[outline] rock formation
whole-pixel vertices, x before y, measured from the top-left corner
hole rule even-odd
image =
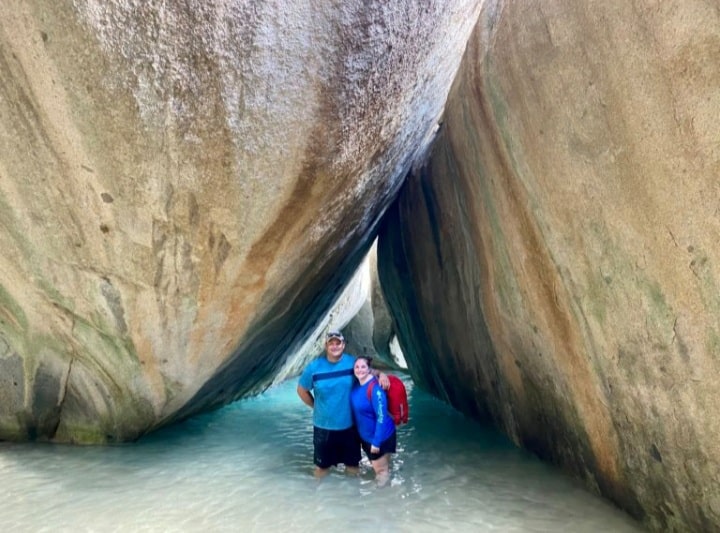
[[[330,311],[318,321],[313,331],[306,338],[305,342],[293,350],[282,367],[274,376],[272,385],[277,385],[289,379],[298,377],[309,361],[324,353],[325,347],[326,333],[331,330],[343,330],[348,344],[347,351],[354,354],[363,352],[357,351],[359,345],[350,346],[352,341],[348,338],[347,326],[360,315],[367,306],[371,292],[369,268],[369,259],[367,255],[352,277],[343,289],[336,301],[332,305]]]
[[[720,528],[720,354],[720,278],[718,177],[720,173],[720,11],[709,2],[491,1],[486,1],[446,107],[443,126],[426,167],[409,180],[382,228],[378,252],[381,278],[414,378],[464,411],[495,423],[518,443],[570,471],[654,530],[714,531]]]
[[[237,0],[186,3],[119,0],[6,1],[0,4],[0,379],[0,439],[93,443],[132,440],[150,429],[262,389],[324,315],[371,245],[378,221],[412,162],[427,149],[479,8],[479,1],[368,1],[264,2]]]
[[[261,390],[281,371],[291,353],[303,353],[370,247],[381,218],[411,168],[412,174],[382,225],[378,267],[394,321],[382,316],[382,308],[364,309],[375,319],[373,346],[382,356],[397,332],[414,379],[468,414],[498,425],[519,444],[584,479],[587,485],[657,530],[717,530],[720,526],[720,384],[719,272],[720,78],[720,11],[710,2],[691,0],[574,3],[555,0],[397,0],[359,0],[274,3],[242,0],[177,3],[156,0],[5,0],[0,12],[0,439],[98,443],[131,440],[154,428]],[[425,166],[419,166],[433,140],[454,78],[441,129]],[[477,20],[458,78],[460,58]],[[368,324],[358,326],[368,347]]]
[[[338,329],[342,329],[347,340],[347,352],[356,355],[363,355],[373,358],[373,366],[380,368],[407,369],[401,348],[397,344],[392,318],[384,298],[381,288],[377,270],[376,244],[373,244],[357,275],[365,276],[365,281],[368,290],[363,303],[351,319],[346,323],[338,323]]]

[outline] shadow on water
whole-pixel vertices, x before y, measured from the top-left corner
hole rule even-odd
[[[8,495],[0,505],[0,520],[4,531],[258,531],[437,531],[449,528],[458,531],[544,532],[549,531],[638,531],[640,526],[604,501],[587,493],[576,483],[512,445],[504,436],[473,422],[409,384],[411,423],[400,429],[391,485],[377,490],[367,462],[359,479],[335,472],[320,482],[312,477],[312,415],[296,396],[294,380],[258,396],[155,432],[132,445],[92,448],[33,444],[0,446],[0,473]]]

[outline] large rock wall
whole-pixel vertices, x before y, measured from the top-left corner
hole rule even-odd
[[[356,1],[285,2],[245,0],[200,2],[59,0],[51,2],[10,0],[0,3],[0,399],[0,439],[49,439],[65,442],[101,442],[132,439],[154,427],[261,389],[322,317],[370,246],[377,220],[397,190],[411,163],[429,144],[480,5],[478,0],[414,2]]]
[[[557,0],[488,0],[485,4],[448,102],[443,127],[426,168],[411,178],[380,234],[379,255],[381,278],[414,378],[465,411],[498,424],[520,445],[571,471],[655,530],[720,530],[720,298],[720,189],[720,13],[715,3],[700,1],[568,2]]]

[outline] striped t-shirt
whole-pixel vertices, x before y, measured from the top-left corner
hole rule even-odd
[[[325,355],[310,362],[301,375],[299,385],[304,388],[311,391],[315,399],[313,414],[313,423],[316,427],[329,430],[342,430],[351,427],[353,423],[350,401],[350,396],[354,381],[353,369],[355,361],[355,357],[344,353],[336,363],[330,362]]]

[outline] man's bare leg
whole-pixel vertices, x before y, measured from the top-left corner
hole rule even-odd
[[[324,469],[317,466],[316,465],[314,472],[314,477],[317,478],[322,478],[326,476],[329,472],[330,470],[331,469],[327,468]]]

